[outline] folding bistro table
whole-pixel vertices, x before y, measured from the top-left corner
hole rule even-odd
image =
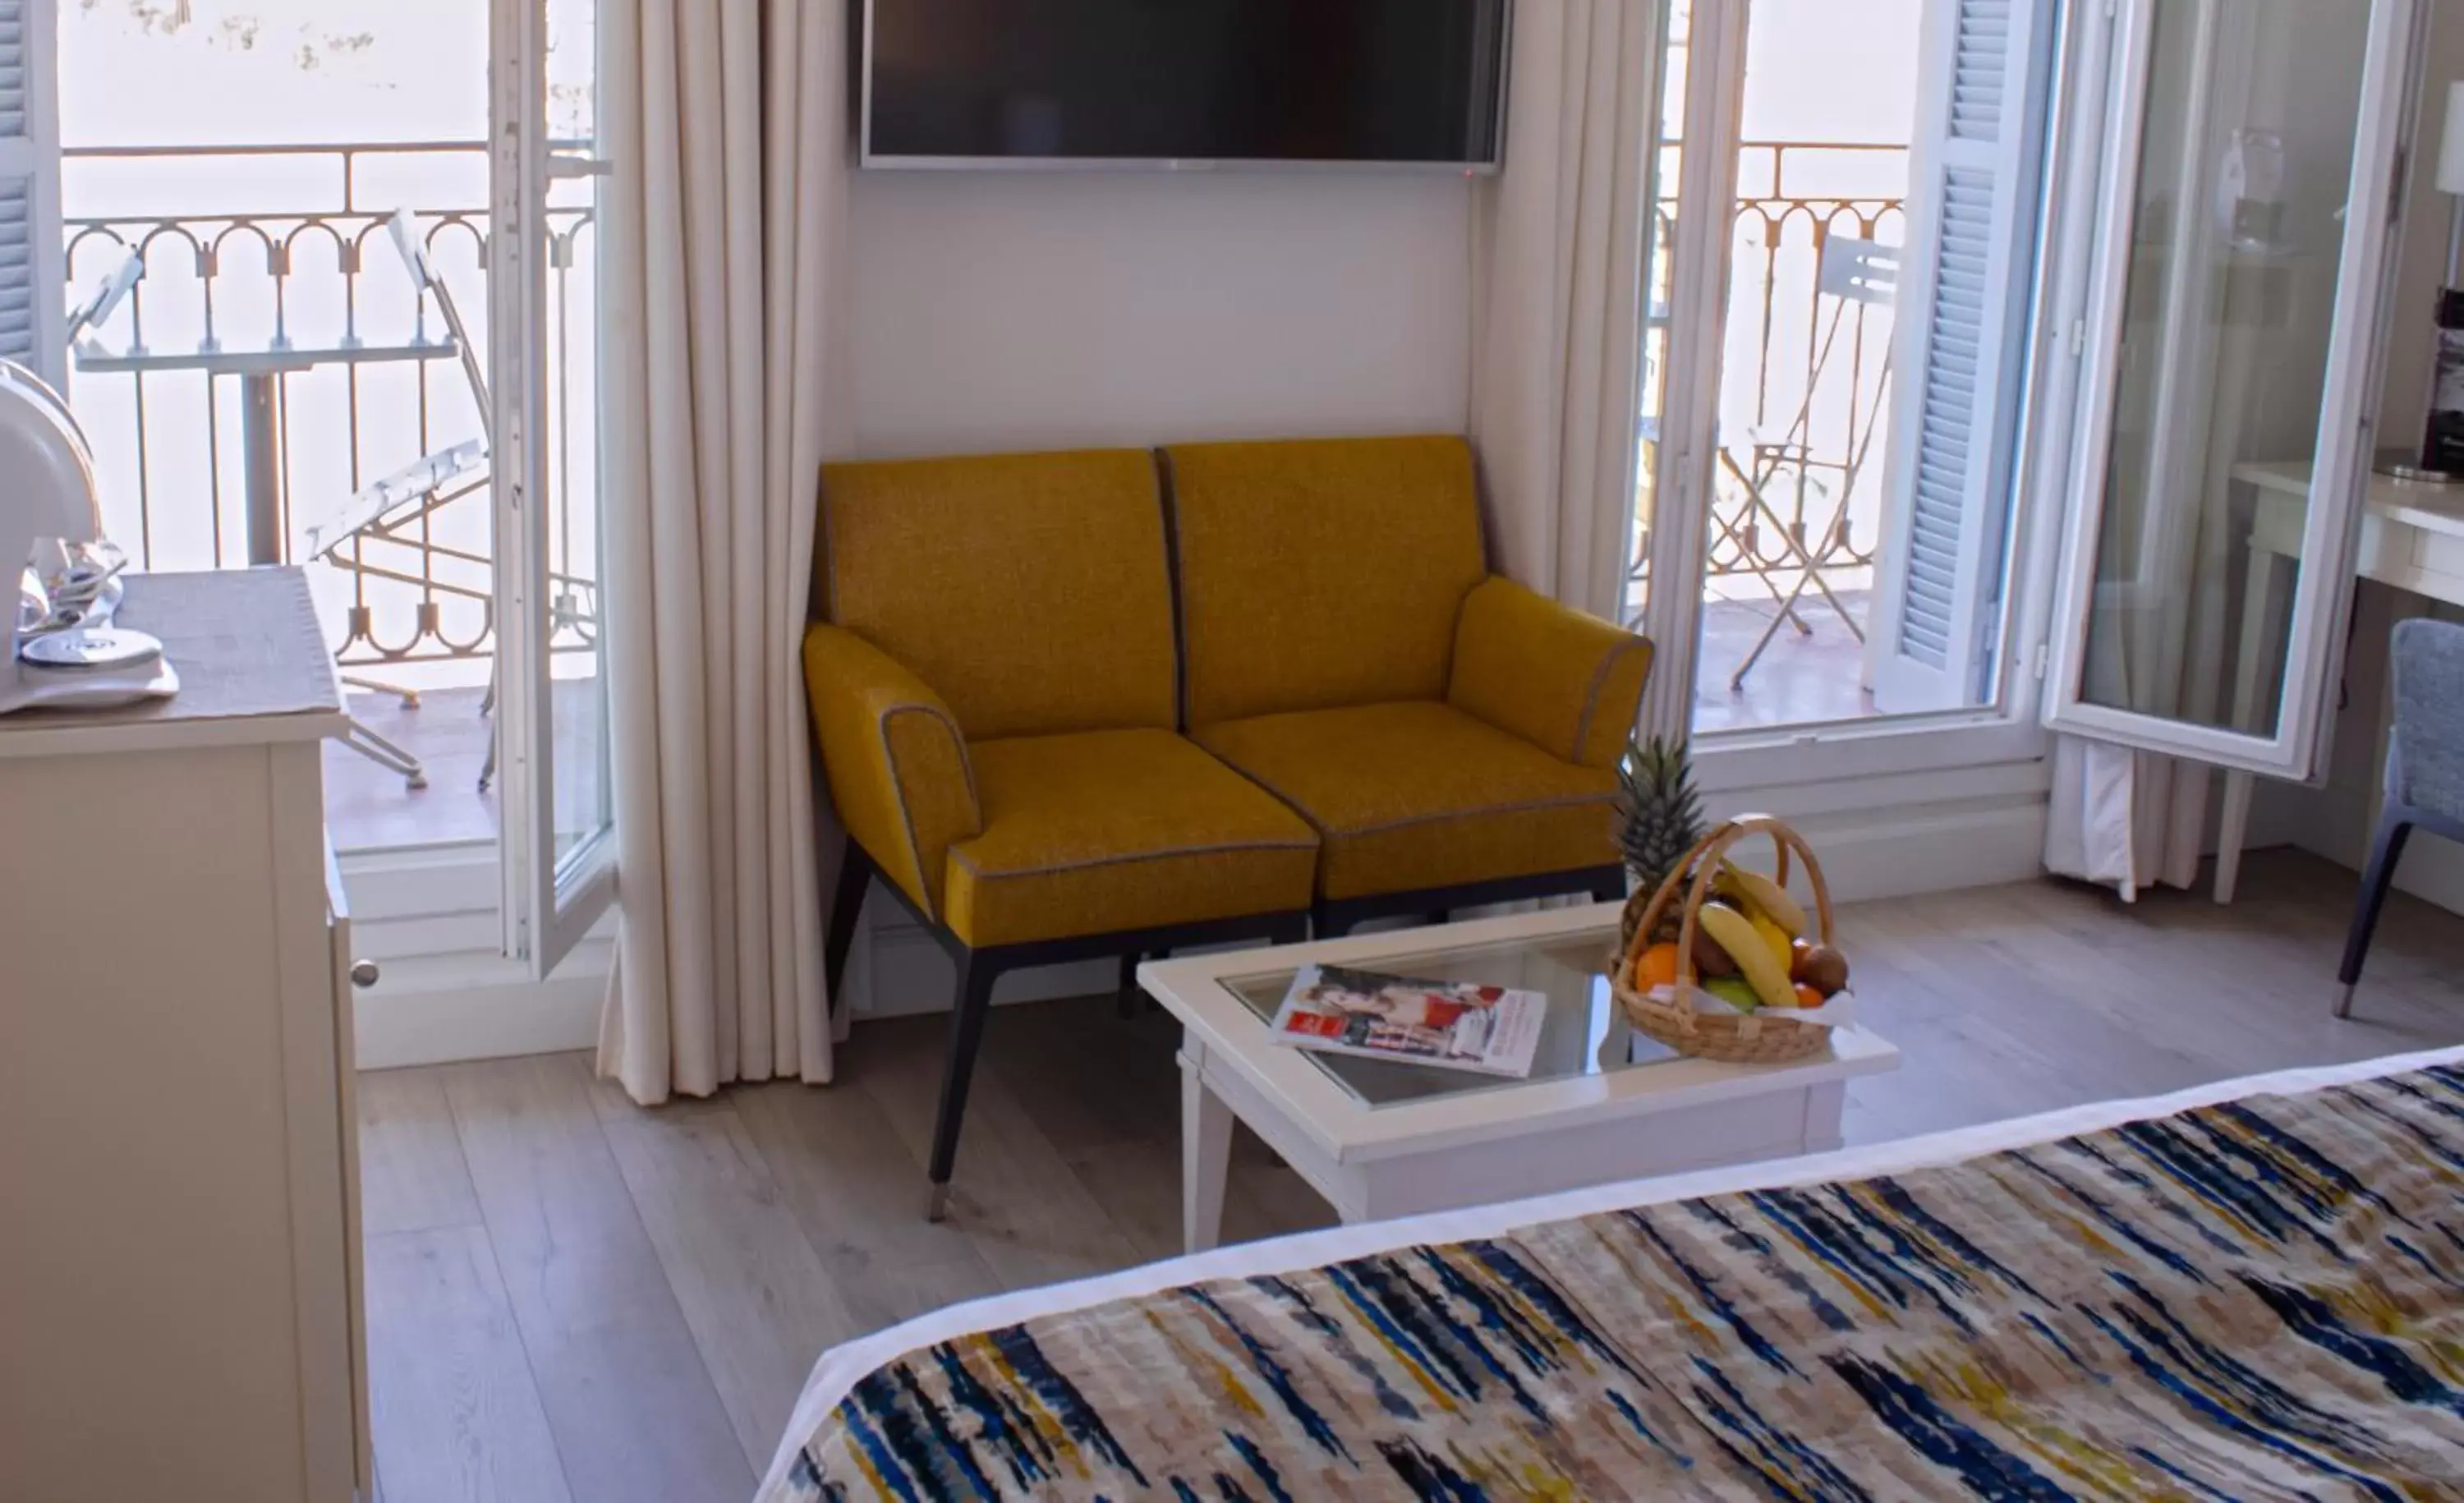
[[[244,500],[250,565],[275,565],[285,562],[280,440],[280,377],[326,365],[369,365],[459,357],[459,343],[451,337],[390,344],[372,344],[352,341],[321,345],[297,345],[279,342],[265,346],[232,347],[210,342],[185,349],[156,350],[140,345],[116,354],[88,340],[74,351],[74,364],[79,372],[142,374],[190,371],[239,377],[243,390],[242,432],[245,460]]]

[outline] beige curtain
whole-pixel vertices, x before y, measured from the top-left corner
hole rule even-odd
[[[614,166],[603,253],[608,358],[604,459],[610,608],[607,646],[622,932],[601,1033],[600,1067],[644,1104],[741,1079],[829,1077],[832,1042],[822,978],[814,788],[797,655],[807,604],[818,470],[837,413],[825,349],[846,210],[846,24],[844,0],[609,0],[600,101]]]
[[[1524,0],[1515,9],[1505,171],[1480,185],[1476,206],[1471,414],[1503,570],[1534,588],[1600,616],[1616,618],[1631,556],[1642,275],[1648,210],[1644,170],[1658,0]]]

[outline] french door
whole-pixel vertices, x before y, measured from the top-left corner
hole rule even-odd
[[[492,14],[490,312],[495,410],[498,742],[503,794],[501,839],[506,952],[543,979],[605,912],[615,896],[613,819],[608,772],[609,719],[602,657],[607,604],[600,586],[598,192],[607,166],[597,154],[598,0],[494,0]]]
[[[1808,144],[1763,142],[1771,102],[1822,98],[1818,89],[1775,87],[1826,12],[1776,0],[1690,0],[1679,131],[1662,132],[1676,222],[1653,283],[1677,288],[1665,328],[1667,406],[1644,470],[1651,496],[1646,629],[1662,642],[1700,643],[1654,685],[1654,731],[1775,730],[1770,719],[1705,723],[1705,704],[1780,660],[1798,620],[1831,624],[1817,576],[1835,538],[1816,526],[1771,545],[1814,470],[1840,495],[1879,501],[1861,647],[1864,701],[1787,717],[1787,737],[1734,744],[1776,779],[1824,777],[1851,746],[1861,770],[1902,770],[1954,743],[2041,757],[2041,727],[2242,771],[2299,779],[2319,774],[2367,474],[2427,8],[2422,0],[1878,0],[1858,24],[1908,29],[1891,55],[1914,66],[1901,218],[1847,188],[1787,188],[1764,163]],[[1888,370],[1878,492],[1844,476],[1862,450],[1769,423],[1771,409],[1825,410],[1818,385],[1740,413],[1738,373],[1769,366],[1769,310],[1793,295],[1814,302],[1811,329],[1887,327]],[[1766,575],[1742,590],[1764,629],[1758,657],[1715,654],[1709,626],[1726,545],[1732,581],[1760,528]],[[1821,200],[1813,233],[1733,230],[1782,195]],[[1767,268],[1793,248],[1804,265],[1792,276]],[[1815,365],[1822,343],[1808,337],[1792,357]],[[1828,256],[1843,232],[1870,244]]]
[[[2078,339],[2082,365],[2047,689],[2047,723],[2061,731],[2241,771],[2304,780],[2321,771],[2328,694],[2348,622],[2354,543],[2377,438],[2374,414],[2403,206],[2403,166],[2418,92],[2414,72],[2426,12],[2420,0],[2119,0],[2111,24],[2095,254]]]

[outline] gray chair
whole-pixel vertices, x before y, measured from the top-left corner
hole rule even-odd
[[[2397,865],[2415,827],[2464,843],[2464,626],[2421,618],[2401,622],[2394,630],[2390,653],[2394,694],[2394,716],[2385,774],[2385,806],[2340,967],[2335,1014],[2349,1018],[2356,986]]]

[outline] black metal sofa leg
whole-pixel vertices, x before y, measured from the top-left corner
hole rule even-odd
[[[841,1009],[841,984],[875,867],[860,847],[849,839],[845,850],[826,927],[825,950],[825,979],[826,1003],[833,1016]]]
[[[931,1189],[928,1217],[936,1224],[946,1218],[957,1148],[973,1070],[981,1040],[998,969],[978,953],[970,953],[960,963],[948,1058],[941,1092],[930,1166]]]
[[[2340,969],[2334,1012],[2338,1018],[2349,1018],[2357,985],[2395,872],[2412,829],[2412,821],[2401,810],[2390,810],[2384,818],[2375,838],[2373,851],[2360,890]]]

